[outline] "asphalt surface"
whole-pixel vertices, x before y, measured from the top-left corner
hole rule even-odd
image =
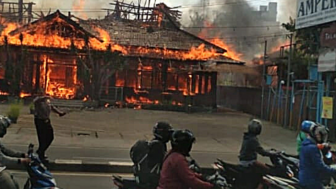
[[[55,172],[51,174],[53,174],[59,188],[64,189],[117,189],[117,187],[113,184],[112,175],[113,174],[104,174],[82,173],[71,173],[59,172]],[[20,186],[22,189],[28,177],[27,173],[26,172],[18,171],[14,171],[10,170],[18,182]],[[119,174],[115,174],[117,175],[121,175],[125,177],[131,177],[131,175]]]
[[[103,148],[92,148],[70,147],[66,147],[55,147],[51,148],[48,152],[48,157],[49,155],[51,161],[68,160],[80,160],[84,163],[94,163],[117,162],[132,163],[129,154],[129,149],[115,148],[109,148],[111,149]],[[221,159],[230,162],[234,163],[238,161],[238,152],[208,152],[193,150],[190,155],[203,167],[210,167],[217,159]],[[5,145],[10,148],[18,150],[23,152],[28,148],[23,145]],[[268,158],[259,157],[263,162],[268,162]]]

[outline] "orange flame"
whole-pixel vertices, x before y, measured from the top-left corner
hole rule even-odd
[[[89,97],[88,95],[83,98],[83,102],[84,102],[88,101]]]
[[[119,51],[126,55],[140,55],[145,56],[147,55],[162,58],[184,60],[205,60],[219,58],[224,56],[223,54],[217,53],[215,49],[207,49],[203,43],[197,47],[192,47],[189,51],[173,50],[154,48],[140,47],[136,48],[128,46],[123,46],[112,43],[109,33],[105,30],[98,27],[92,27],[99,34],[99,38],[103,40],[102,42],[95,38],[89,38],[89,46],[95,50],[107,50],[108,46],[110,45],[112,51]],[[84,39],[74,36],[68,37],[69,33],[66,33],[62,30],[57,30],[45,29],[52,25],[56,25],[62,28],[68,24],[58,16],[47,22],[42,22],[33,26],[28,26],[28,30],[22,32],[23,39],[21,44],[29,46],[46,47],[51,47],[67,49],[71,48],[73,45],[79,49],[84,49],[86,45]],[[21,43],[20,38],[20,34],[16,34],[12,36],[7,34],[19,27],[18,25],[11,23],[7,23],[6,27],[2,33],[1,32],[2,37],[7,36],[9,44],[20,45]],[[220,47],[228,49],[229,47],[219,40],[213,40],[214,43]],[[234,59],[239,59],[240,55],[237,53],[229,51],[231,52],[227,55]]]
[[[138,99],[134,97],[126,97],[126,102],[130,104],[159,104],[159,101],[158,100],[152,101],[149,99],[145,97],[139,97],[139,99]]]
[[[79,12],[79,17],[81,17],[85,19],[86,19],[89,17],[83,12],[85,4],[85,0],[79,0],[79,3],[75,2],[73,4],[72,10],[76,12]]]
[[[226,54],[225,52],[224,55],[225,56],[226,56],[235,60],[240,60],[242,56],[242,54],[237,52],[233,50],[233,47],[226,44],[222,41],[220,39],[216,38],[216,39],[211,40],[211,44],[212,43],[222,48],[227,50]]]
[[[6,96],[10,94],[9,93],[1,91],[0,90],[0,95]]]
[[[281,48],[281,47],[286,46],[288,46],[286,41],[280,41],[282,42],[279,41],[277,45],[271,48],[270,53],[272,53],[279,52]]]
[[[74,86],[66,87],[66,83],[61,83],[57,81],[52,81],[51,79],[51,75],[58,75],[58,73],[54,72],[53,73],[53,68],[52,64],[55,63],[50,58],[44,55],[42,58],[44,62],[42,67],[41,76],[42,81],[45,81],[45,92],[51,96],[54,97],[66,99],[70,99],[74,98],[76,93],[76,89]],[[75,85],[77,81],[77,67],[76,65],[73,69],[73,85]]]
[[[23,37],[22,43],[23,45],[41,47],[53,47],[58,48],[69,49],[73,45],[79,49],[83,49],[86,45],[84,39],[73,36],[69,37],[67,31],[46,29],[50,24],[55,25],[61,28],[68,25],[65,20],[60,19],[58,16],[53,19],[47,22],[42,23],[32,26],[28,26],[28,31],[22,31],[21,33]],[[96,27],[94,29],[98,32],[99,36],[105,42],[101,42],[95,38],[89,38],[89,44],[93,49],[98,50],[107,50],[108,45],[111,41],[108,32],[100,28]],[[8,43],[10,44],[17,45],[21,45],[20,34],[9,35],[10,32],[13,31],[19,27],[19,25],[12,23],[6,23],[5,28],[1,34],[2,38],[7,35]],[[118,45],[113,45],[111,50],[116,50],[120,51],[125,54],[127,53],[123,47]],[[4,42],[3,38],[0,43]],[[68,37],[62,37],[66,35]]]
[[[32,96],[30,95],[32,94],[28,93],[21,92],[19,96],[21,97],[19,98],[24,98],[25,97]]]
[[[183,104],[179,102],[174,101],[173,100],[172,105],[183,106]]]

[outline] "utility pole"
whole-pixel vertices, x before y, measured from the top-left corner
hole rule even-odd
[[[261,117],[263,120],[264,116],[264,97],[266,82],[265,84],[266,80],[266,72],[265,74],[266,70],[266,66],[267,50],[267,39],[265,42],[264,56],[263,61],[263,75],[262,73],[263,77],[262,88],[261,105]]]
[[[22,23],[23,21],[23,0],[18,0],[18,5],[19,19],[19,23]]]
[[[209,6],[210,3],[209,0],[203,0],[201,1],[202,5],[202,8],[203,14],[206,19],[207,15],[206,7]]]
[[[288,121],[287,120],[288,116],[288,112],[289,92],[290,82],[291,68],[291,64],[292,52],[293,34],[291,34],[289,35],[290,41],[290,50],[288,59],[287,74],[286,91],[286,102],[285,100],[286,104],[285,105],[284,126],[287,127],[288,125],[287,126]],[[290,102],[291,104],[292,102],[292,98]]]

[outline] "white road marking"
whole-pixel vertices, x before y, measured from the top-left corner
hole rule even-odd
[[[133,166],[133,162],[121,162],[112,161],[108,162],[110,164],[108,165],[115,166],[113,165],[120,166]]]
[[[90,173],[72,172],[52,172],[53,175],[60,176],[73,176],[90,177],[111,177],[111,179],[113,175],[119,176],[127,178],[132,178],[133,176],[132,174],[128,174],[110,173]],[[18,171],[10,170],[11,173],[18,175],[26,175],[27,173],[23,171]]]
[[[56,159],[55,162],[57,164],[82,164],[82,160],[72,160],[60,159]]]

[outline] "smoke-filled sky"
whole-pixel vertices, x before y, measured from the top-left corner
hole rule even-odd
[[[103,17],[105,14],[105,12],[99,9],[104,8],[110,8],[109,3],[114,1],[104,0],[60,0],[56,1],[44,0],[31,0],[36,3],[35,10],[41,9],[45,11],[46,10],[52,9],[52,11],[59,9],[63,12],[71,11],[79,16],[96,17]],[[278,2],[278,18],[280,22],[286,22],[290,16],[294,16],[296,4],[296,0],[245,0],[257,9],[261,5],[266,5],[270,2]],[[157,2],[163,2],[170,6],[181,6],[185,8],[179,9],[186,15],[191,8],[195,9],[194,5],[199,5],[200,0],[157,0]],[[77,11],[79,12],[74,11],[74,7],[80,7],[85,11],[81,12]],[[209,0],[209,4],[218,4],[218,1],[214,0]],[[210,13],[212,8],[213,9],[219,8],[221,6],[215,7],[217,6],[210,6]],[[125,0],[125,2],[131,2],[132,0]],[[137,0],[132,1],[137,3]],[[188,16],[183,17],[188,19]],[[16,0],[9,0],[12,1],[18,1]],[[26,3],[29,0],[25,0]],[[142,0],[143,2],[146,0]]]

